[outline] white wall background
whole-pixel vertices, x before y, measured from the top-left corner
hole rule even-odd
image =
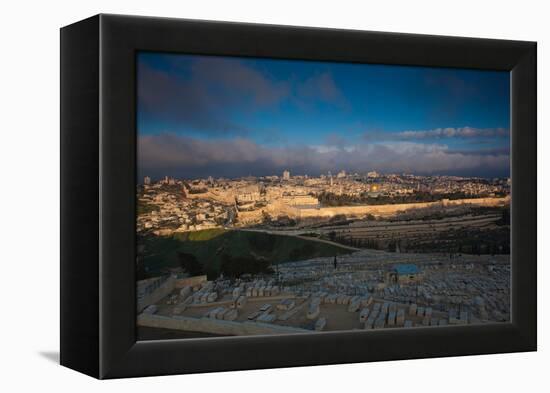
[[[59,268],[59,27],[101,12],[297,25],[539,41],[539,61],[539,223],[550,223],[549,205],[543,203],[550,192],[547,174],[550,169],[550,155],[543,152],[550,148],[549,133],[544,130],[544,112],[549,109],[542,96],[549,91],[549,80],[544,73],[544,66],[549,63],[545,44],[550,44],[549,19],[543,1],[421,1],[300,1],[296,0],[258,1],[235,0],[221,1],[168,1],[119,0],[69,1],[6,1],[1,6],[0,117],[0,300],[0,391],[16,391],[53,390],[87,392],[100,388],[104,391],[162,392],[198,389],[202,391],[321,392],[373,391],[444,392],[486,391],[491,392],[544,391],[547,385],[550,356],[548,346],[548,313],[542,312],[550,293],[542,286],[549,254],[547,244],[548,228],[539,224],[539,353],[531,353],[315,367],[109,381],[100,382],[57,365],[59,314],[58,298]]]

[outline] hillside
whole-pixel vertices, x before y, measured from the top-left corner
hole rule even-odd
[[[180,233],[165,237],[159,237],[153,236],[141,239],[144,249],[140,259],[138,278],[157,275],[167,268],[181,266],[183,257],[191,255],[195,258],[203,272],[208,274],[210,279],[218,276],[222,270],[222,260],[229,260],[233,263],[241,263],[245,265],[255,262],[264,266],[272,266],[276,264],[319,257],[347,254],[350,250],[334,245],[296,237],[255,232],[217,229]],[[246,270],[239,273],[246,273],[247,267],[241,266]]]

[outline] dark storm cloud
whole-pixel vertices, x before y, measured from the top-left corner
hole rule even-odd
[[[432,73],[426,76],[424,81],[429,89],[438,89],[445,95],[445,99],[438,100],[431,110],[431,118],[443,120],[455,116],[466,100],[473,98],[479,98],[479,89],[477,85],[451,72],[447,72],[441,73],[441,71]]]
[[[221,59],[212,59],[206,60],[198,59],[193,62],[190,79],[186,79],[171,73],[157,70],[145,64],[140,65],[138,91],[139,108],[143,115],[164,122],[175,122],[182,125],[214,133],[227,133],[246,134],[247,128],[231,120],[230,109],[246,107],[252,110],[271,105],[275,105],[288,95],[289,88],[286,83],[270,81],[257,71],[234,61],[228,64],[229,60]]]
[[[211,176],[237,177],[251,175],[255,176],[281,174],[283,170],[288,169],[293,173],[315,175],[343,169],[354,172],[364,172],[370,170],[399,173],[404,172],[423,174],[444,174],[481,173],[491,176],[506,176],[509,169],[509,153],[505,151],[452,151],[446,145],[406,142],[371,143],[352,147],[318,146],[266,147],[244,138],[209,140],[202,140],[171,134],[164,134],[153,136],[140,136],[139,141],[139,158],[140,174],[147,174],[159,177],[165,174],[187,178],[194,178]]]
[[[233,119],[234,114],[251,113],[260,110],[276,108],[284,101],[301,108],[310,107],[319,102],[329,103],[346,109],[349,105],[330,73],[322,73],[311,77],[303,81],[293,80],[276,80],[264,73],[235,59],[199,57],[191,62],[189,68],[183,73],[183,66],[175,59],[168,70],[159,70],[145,63],[140,63],[138,73],[138,100],[139,110],[143,117],[156,121],[166,122],[215,134],[231,133],[244,136],[249,130],[246,126]]]
[[[477,85],[466,80],[452,73],[447,72],[443,73],[432,73],[425,76],[424,81],[429,86],[435,86],[441,89],[444,89],[447,95],[461,99],[464,99],[468,97],[473,96],[479,93],[479,89]]]
[[[242,127],[220,116],[212,108],[220,104],[216,98],[212,96],[196,82],[174,78],[167,74],[144,65],[139,69],[138,97],[140,114],[146,118],[152,118],[166,122],[180,122],[195,128],[215,132],[223,132],[229,130],[241,132],[245,131]]]
[[[310,77],[301,83],[298,83],[295,88],[295,103],[301,107],[307,108],[313,103],[317,101],[333,104],[342,109],[349,109],[350,105],[344,95],[335,82],[331,74],[327,72],[324,72]]]
[[[191,69],[192,71],[192,79],[202,87],[214,91],[219,88],[217,96],[221,98],[224,103],[231,103],[236,100],[239,104],[242,98],[259,107],[270,106],[276,104],[289,95],[290,89],[288,82],[271,80],[260,72],[253,68],[234,60],[219,58],[199,58],[193,62]]]

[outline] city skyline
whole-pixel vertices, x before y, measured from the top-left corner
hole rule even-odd
[[[384,173],[403,173],[489,177],[509,177],[509,75],[505,72],[282,60],[140,53],[138,59],[138,176],[190,178],[259,176],[280,175],[285,169],[295,174],[318,176],[329,171],[365,172],[373,170]]]
[[[369,178],[382,179],[395,176],[399,177],[404,176],[412,176],[420,178],[447,178],[470,179],[497,180],[510,179],[508,176],[500,177],[496,176],[491,178],[487,177],[465,176],[445,175],[420,175],[413,173],[386,173],[364,170],[366,171],[352,173],[345,170],[323,172],[318,176],[312,176],[306,173],[295,173],[285,169],[282,173],[275,173],[259,176],[246,175],[231,177],[215,177],[210,175],[203,177],[188,178],[165,175],[154,177],[148,176],[147,174],[138,180],[138,184],[150,185],[156,183],[170,180],[179,181],[214,180],[235,180],[251,178],[260,179],[277,178],[281,180],[298,179],[296,178],[310,179],[323,178],[328,179],[332,177],[335,180],[341,177],[353,177],[357,176],[365,178]],[[284,175],[288,171],[288,178]],[[377,175],[371,175],[375,173]]]

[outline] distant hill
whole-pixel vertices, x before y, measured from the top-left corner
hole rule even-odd
[[[291,236],[245,231],[217,229],[209,229],[200,231],[179,233],[165,237],[159,237],[153,236],[143,239],[144,250],[140,272],[140,278],[157,275],[167,268],[181,266],[181,259],[180,254],[193,255],[209,278],[215,278],[221,271],[222,260],[232,259],[238,261],[256,261],[263,265],[274,265],[280,263],[345,254],[350,253],[350,250],[334,245]]]

